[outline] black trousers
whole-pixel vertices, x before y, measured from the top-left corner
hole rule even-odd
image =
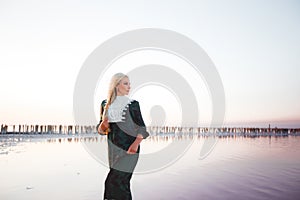
[[[110,170],[105,181],[105,185],[104,198],[106,200],[132,200],[132,197],[130,187],[130,180],[133,174],[129,172],[125,172],[110,168]]]

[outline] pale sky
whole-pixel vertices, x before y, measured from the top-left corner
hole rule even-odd
[[[244,125],[265,126],[269,124],[280,127],[300,127],[300,55],[300,1],[266,1],[198,1],[170,1],[145,0],[125,1],[61,1],[55,0],[49,1],[27,0],[29,1],[0,0],[0,99],[0,124],[73,124],[73,94],[75,82],[80,69],[90,53],[101,44],[115,35],[135,29],[146,28],[160,28],[175,31],[188,37],[199,44],[213,61],[222,79],[226,98],[226,106],[225,125]],[[167,123],[172,125],[180,123],[180,109],[171,93],[157,86],[142,88],[133,95],[140,102],[145,122],[150,125],[150,110],[153,105],[160,104],[165,110],[167,117]],[[142,54],[132,55],[117,62],[111,69],[111,73],[116,71],[117,66],[125,66],[124,62],[132,66],[155,63],[176,67],[182,60],[155,52],[143,52]],[[201,110],[199,124],[204,124],[209,121],[211,113],[211,104],[204,84],[200,78],[197,87],[202,88],[200,93],[195,92]],[[107,88],[104,78],[95,92],[95,115],[97,116],[98,103],[106,96]],[[193,90],[197,80],[183,63],[186,80],[190,80]],[[151,90],[157,91],[165,100],[160,102],[151,94]],[[123,73],[130,69],[124,67]],[[103,77],[110,77],[110,72]]]

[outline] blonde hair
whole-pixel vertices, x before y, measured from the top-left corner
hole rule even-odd
[[[122,73],[117,73],[113,75],[110,82],[108,93],[107,100],[107,104],[106,104],[107,106],[111,105],[111,103],[115,100],[117,95],[117,91],[116,87],[124,77],[128,78],[128,76]]]

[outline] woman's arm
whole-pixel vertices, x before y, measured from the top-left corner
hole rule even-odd
[[[103,120],[102,119],[103,112],[105,104],[106,104],[106,100],[103,100],[100,106],[100,118],[99,122],[96,127],[98,133],[102,135],[103,135],[107,134],[105,132],[105,130],[103,130],[103,124],[106,127],[110,126],[107,124],[109,123],[107,118]]]
[[[146,129],[145,123],[144,123],[140,109],[139,103],[138,101],[134,101],[130,106],[129,111],[130,111],[130,115],[132,119],[132,120],[135,124],[137,135],[135,141],[132,143],[127,151],[128,154],[134,154],[137,152],[139,145],[142,141],[142,140],[147,138],[149,135],[149,134]]]
[[[134,124],[136,131],[137,136],[138,134],[142,135],[142,138],[145,139],[149,136],[149,134],[146,129],[146,126],[143,119],[140,109],[139,102],[137,101],[133,101],[130,106],[129,109],[130,113],[130,117],[131,117]]]

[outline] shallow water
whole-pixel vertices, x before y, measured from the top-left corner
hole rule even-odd
[[[297,199],[300,195],[300,136],[276,137],[259,137],[255,138],[233,137],[217,138],[217,142],[210,154],[203,159],[199,159],[205,138],[201,137],[186,138],[160,137],[156,136],[143,141],[141,158],[138,163],[137,170],[132,179],[132,188],[133,198],[138,200],[167,199]],[[97,154],[105,156],[106,141],[105,137],[92,135],[88,137],[50,135],[38,136],[0,135],[0,200],[17,199],[60,199],[64,200],[71,199],[83,200],[102,199],[103,185],[108,169],[99,158]],[[165,149],[175,140],[180,141],[191,141],[190,147],[175,160],[157,170],[149,171],[142,171],[143,161],[143,156]],[[163,161],[168,157],[162,157]]]

